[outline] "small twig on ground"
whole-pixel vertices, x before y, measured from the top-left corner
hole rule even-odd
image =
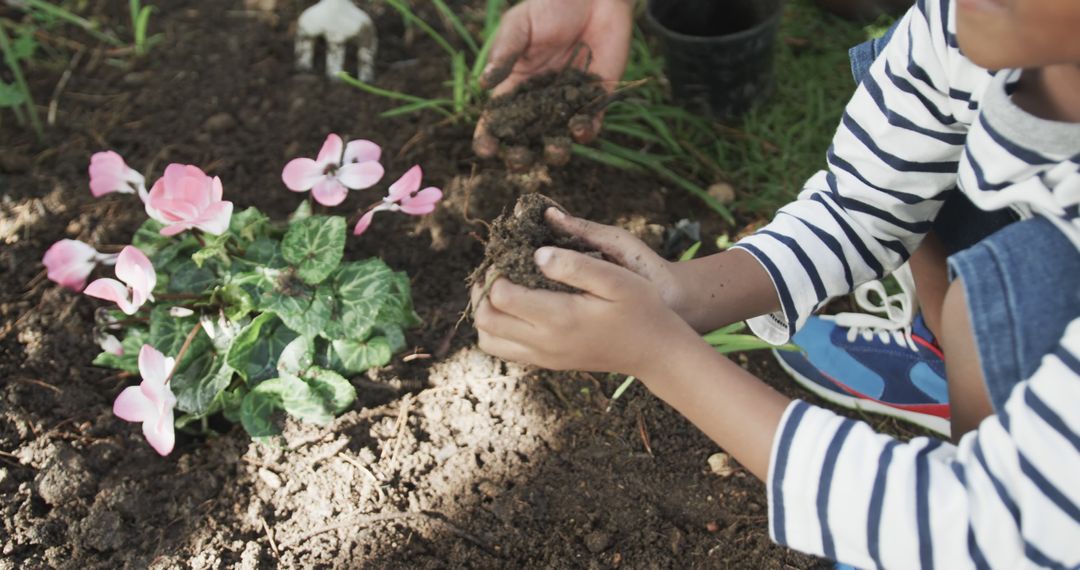
[[[45,302],[44,295],[35,306],[24,313],[14,321],[10,322],[2,329],[0,329],[0,342],[13,330],[20,325],[33,314],[38,312],[41,309]]]
[[[59,394],[63,394],[63,390],[55,386],[40,380],[25,378],[17,377],[12,380],[20,383],[36,385],[53,391]]]
[[[380,480],[365,466],[357,460],[346,454],[340,454],[338,457],[352,466],[356,468],[369,478],[372,485],[376,490],[378,492],[380,503],[385,501],[386,497],[382,489]]]
[[[313,467],[319,463],[338,455],[340,452],[348,446],[349,440],[345,439],[341,439],[329,446],[328,448],[312,458],[309,462],[309,466]]]
[[[399,408],[399,413],[396,424],[395,431],[395,438],[391,445],[392,450],[389,456],[386,467],[387,472],[392,472],[395,466],[398,453],[400,449],[404,430],[407,423],[408,415],[412,405],[412,394],[406,394],[402,399]]]
[[[55,125],[59,102],[59,99],[71,78],[73,72],[80,62],[85,52],[85,49],[79,49],[73,56],[58,82],[52,94],[48,108],[47,119],[47,123],[50,127]]]
[[[20,299],[24,299],[32,294],[38,286],[39,284],[43,283],[47,276],[47,270],[42,269],[26,284],[26,288]]]
[[[418,352],[413,353],[405,356],[400,359],[404,362],[411,362],[415,360],[423,360],[432,358],[432,355],[430,354]]]
[[[261,517],[261,524],[269,542],[271,548],[276,559],[280,560],[280,552],[273,535],[273,533],[266,521],[265,517]]]
[[[655,456],[651,447],[650,438],[644,418],[643,414],[639,409],[637,412],[637,422],[638,432],[645,449],[650,456]]]

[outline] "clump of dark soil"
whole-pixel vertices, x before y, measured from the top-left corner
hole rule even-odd
[[[549,279],[541,273],[534,261],[534,252],[540,247],[553,246],[600,255],[575,238],[555,234],[545,221],[544,212],[550,207],[563,208],[548,197],[535,193],[527,193],[519,198],[512,212],[505,212],[492,223],[483,261],[470,277],[470,283],[486,282],[488,270],[493,268],[496,274],[522,286],[564,292],[579,292],[574,288]]]
[[[534,76],[522,83],[511,93],[491,99],[485,110],[487,131],[499,140],[504,158],[510,168],[526,169],[541,155],[548,164],[563,165],[569,160],[571,140],[567,134],[581,127],[591,128],[593,116],[606,102],[608,96],[597,75],[573,68]]]

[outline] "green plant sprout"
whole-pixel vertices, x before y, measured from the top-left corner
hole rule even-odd
[[[0,80],[0,108],[11,108],[19,125],[25,124],[26,120],[23,114],[24,108],[29,118],[29,122],[39,141],[43,139],[43,128],[21,66],[20,61],[31,58],[36,46],[31,34],[20,35],[13,43],[9,37],[1,21],[0,24],[0,53],[12,75],[14,81],[10,84]]]
[[[110,32],[102,32],[100,24],[82,17],[66,9],[43,0],[9,0],[9,4],[21,9],[33,15],[51,17],[79,27],[94,38],[115,47],[124,46],[123,42]]]
[[[478,102],[482,100],[484,92],[480,85],[480,79],[493,43],[500,16],[507,0],[487,0],[485,6],[484,25],[480,35],[483,41],[480,45],[455,12],[442,0],[433,0],[433,5],[466,46],[472,57],[472,65],[469,64],[469,53],[456,48],[440,33],[413,12],[408,3],[402,0],[387,0],[388,4],[400,13],[407,26],[415,26],[433,39],[450,57],[450,78],[447,83],[450,90],[450,98],[425,98],[397,91],[385,89],[360,80],[344,72],[337,75],[345,83],[372,94],[405,103],[379,115],[385,118],[399,116],[427,110],[437,112],[450,121],[472,122],[479,117]]]
[[[160,39],[160,36],[147,37],[147,30],[150,17],[155,7],[151,6],[142,6],[141,0],[129,0],[130,16],[133,36],[135,55],[142,56],[149,52],[150,47]]]

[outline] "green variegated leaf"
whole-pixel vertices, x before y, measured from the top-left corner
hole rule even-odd
[[[273,378],[256,386],[244,396],[240,409],[240,417],[242,425],[252,438],[262,438],[280,434],[282,430],[281,423],[281,416],[275,412],[283,409],[282,395],[283,387],[280,378]]]
[[[241,286],[236,284],[229,284],[217,290],[214,297],[214,301],[221,303],[226,317],[231,321],[239,321],[245,317],[256,308],[256,304],[251,294]]]
[[[187,232],[174,237],[162,236],[159,232],[165,225],[152,219],[147,219],[138,229],[132,239],[132,244],[148,257],[159,274],[168,270],[171,263],[176,259],[186,250],[193,250],[198,247],[198,241]]]
[[[304,219],[309,218],[312,214],[312,207],[309,200],[303,200],[298,206],[293,213],[289,215],[288,220],[291,223],[297,222]]]
[[[231,260],[227,254],[226,245],[231,235],[227,232],[220,235],[203,234],[203,246],[192,254],[191,259],[197,266],[201,267],[212,259],[220,260],[221,263],[227,267],[231,264]]]
[[[344,263],[334,277],[334,314],[323,335],[331,339],[346,339],[362,340],[368,337],[376,323],[376,319],[382,307],[390,299],[393,274],[383,261],[376,259],[371,259],[361,262]]]
[[[334,418],[333,407],[318,390],[301,377],[285,374],[276,379],[281,385],[281,398],[283,407],[288,414],[301,420],[321,425],[329,423]]]
[[[385,337],[391,352],[396,353],[402,350],[406,347],[406,341],[404,332],[400,326],[389,324],[380,324],[377,328],[377,334],[381,333],[381,336]]]
[[[333,340],[332,345],[336,357],[335,364],[339,361],[341,366],[346,372],[355,373],[365,372],[368,368],[383,366],[390,362],[392,355],[391,346],[386,338],[381,336],[372,338],[365,342],[361,342],[345,339]]]
[[[198,321],[197,316],[183,317],[174,317],[169,314],[170,306],[166,305],[157,305],[152,310],[150,316],[150,327],[148,343],[168,357],[177,357],[187,337]],[[179,365],[178,371],[184,370],[193,360],[211,349],[212,345],[211,340],[201,328],[197,333]]]
[[[354,386],[338,373],[317,367],[313,367],[305,374],[303,378],[320,398],[329,411],[334,415],[342,413],[350,407],[356,398],[356,391]]]
[[[263,313],[257,317],[239,334],[228,352],[227,361],[240,375],[250,383],[256,383],[276,375],[278,361],[284,348],[297,337],[296,333],[287,327],[272,313]]]
[[[229,230],[237,239],[242,244],[247,244],[253,242],[257,239],[263,237],[269,225],[269,219],[255,207],[250,207],[238,213],[234,213],[230,219]]]
[[[209,351],[201,355],[182,371],[176,373],[171,381],[172,389],[177,399],[176,407],[182,411],[201,417],[213,412],[212,405],[215,399],[230,384],[234,370],[225,363],[223,358],[214,356]]]
[[[345,218],[338,216],[312,216],[292,223],[282,242],[282,254],[286,260],[297,268],[297,274],[306,284],[318,284],[327,278],[340,264],[344,250],[346,227]]]
[[[314,336],[299,336],[289,343],[282,352],[277,364],[277,369],[280,375],[300,375],[314,364]]]
[[[246,250],[243,258],[256,264],[272,268],[284,268],[287,264],[281,252],[280,243],[270,238],[262,237],[255,240]]]
[[[320,284],[317,289],[294,280],[289,280],[292,282],[283,286],[279,283],[274,289],[263,294],[259,308],[273,312],[281,318],[287,326],[300,334],[313,337],[326,333],[327,326],[331,318],[334,299],[332,290],[328,283]]]
[[[171,273],[167,288],[168,292],[201,294],[209,292],[218,281],[217,273],[209,266],[199,267],[191,260],[180,263]]]
[[[375,321],[378,325],[389,324],[407,328],[419,325],[421,320],[414,310],[411,295],[411,289],[408,276],[403,272],[394,272],[389,280],[391,292],[380,309]]]

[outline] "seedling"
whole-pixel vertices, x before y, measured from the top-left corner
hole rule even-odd
[[[323,425],[352,405],[357,393],[346,377],[386,363],[405,346],[404,330],[421,322],[413,310],[408,277],[375,258],[359,261],[343,260],[348,225],[344,216],[313,215],[306,200],[286,222],[273,222],[254,207],[238,212],[224,197],[222,181],[191,165],[171,164],[148,191],[141,174],[128,167],[117,153],[103,152],[92,157],[90,187],[95,197],[118,193],[137,195],[149,217],[119,254],[100,253],[90,245],[67,239],[52,245],[43,259],[49,278],[63,286],[116,305],[98,311],[94,336],[104,350],[93,363],[142,375],[142,384],[124,389],[113,406],[120,418],[141,423],[148,441],[162,456],[172,452],[175,428],[205,433],[209,417],[218,414],[243,426],[253,438],[266,438],[280,433],[280,413]],[[340,194],[377,184],[383,175],[378,146],[369,141],[345,141],[331,133],[317,159],[293,159],[282,174],[293,191],[311,191],[322,204],[341,204]],[[421,191],[418,165],[390,187],[387,199],[405,214],[420,215],[433,211],[442,191],[432,186]],[[115,277],[103,277],[84,285],[97,264],[115,265]]]

